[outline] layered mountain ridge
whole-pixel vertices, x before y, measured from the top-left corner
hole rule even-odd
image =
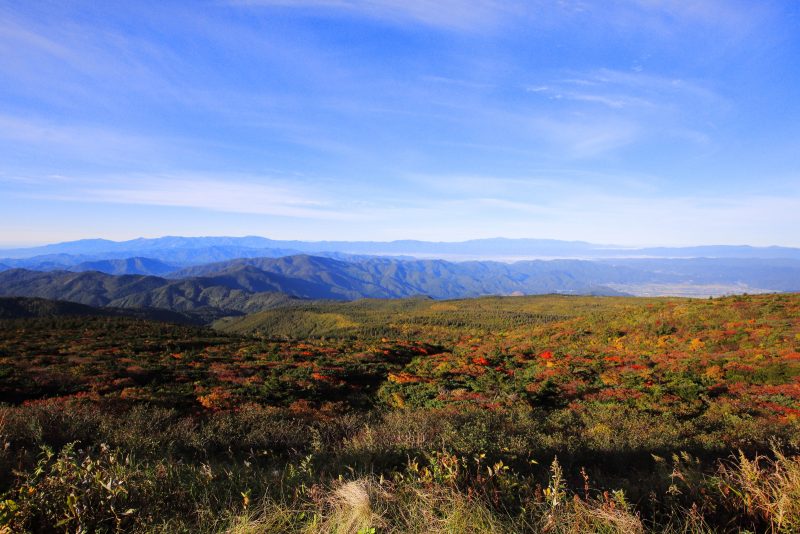
[[[800,249],[787,247],[763,247],[719,245],[687,247],[653,247],[639,248],[546,239],[512,239],[502,238],[478,239],[459,242],[430,242],[414,240],[402,240],[386,242],[356,241],[317,241],[275,240],[256,236],[238,237],[184,237],[168,236],[154,239],[142,238],[120,242],[101,239],[82,240],[28,248],[0,250],[0,262],[12,267],[32,267],[30,260],[60,264],[65,267],[88,261],[145,257],[183,267],[240,258],[275,257],[303,254],[320,256],[355,255],[385,255],[467,260],[546,259],[652,258],[681,258],[702,257],[725,258],[781,258],[800,259]],[[29,260],[28,265],[23,264],[18,260]]]
[[[800,291],[800,249],[773,247],[697,247],[689,249],[624,249],[587,243],[546,240],[485,239],[454,243],[431,243],[418,241],[372,242],[323,242],[277,241],[264,238],[166,237],[126,241],[88,240],[10,251],[14,257],[0,260],[0,296],[52,299],[115,309],[162,309],[209,321],[222,316],[247,314],[286,305],[299,299],[322,300],[390,299],[424,296],[436,299],[452,299],[496,295],[570,294],[711,296],[735,293]],[[516,257],[562,255],[563,259],[486,260],[450,261],[441,257],[476,254],[501,256],[516,251]],[[426,258],[396,255],[403,251],[442,256]],[[698,253],[719,257],[641,257],[651,255],[676,256]],[[308,254],[300,249],[328,248],[327,252]],[[570,256],[593,256],[589,260]]]

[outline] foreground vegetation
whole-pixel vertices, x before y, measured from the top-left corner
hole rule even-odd
[[[706,300],[557,297],[494,298],[445,302],[422,299],[294,306],[217,324],[217,331],[116,317],[94,317],[5,320],[0,323],[0,513],[0,532],[75,532],[108,531],[175,532],[798,532],[800,519],[800,295],[762,295]]]

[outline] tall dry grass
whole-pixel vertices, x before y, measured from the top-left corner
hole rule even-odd
[[[367,477],[337,484],[324,495],[295,510],[272,502],[266,502],[256,511],[234,518],[225,530],[225,534],[268,534],[290,532],[301,534],[476,534],[480,533],[497,534],[509,532],[509,526],[483,504],[449,488],[438,486],[424,488],[410,484],[399,485]]]
[[[224,534],[269,534],[281,532],[304,534],[497,534],[512,533],[573,534],[595,533],[610,534],[644,534],[645,526],[621,492],[604,493],[598,498],[582,498],[568,492],[560,465],[555,460],[551,468],[551,478],[540,502],[532,504],[527,513],[513,515],[493,508],[481,498],[461,492],[452,486],[440,483],[421,484],[410,481],[393,482],[367,477],[339,483],[328,489],[325,495],[310,499],[299,511],[271,502],[264,503],[257,512],[250,512],[234,519],[227,527]]]
[[[757,455],[751,459],[741,452],[735,460],[721,464],[718,481],[721,492],[727,497],[726,504],[737,512],[748,516],[769,533],[800,533],[800,456],[788,456],[773,447],[772,458],[762,455]]]

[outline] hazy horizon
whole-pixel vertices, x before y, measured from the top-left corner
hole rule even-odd
[[[634,250],[653,248],[685,248],[715,246],[732,247],[777,248],[798,248],[791,245],[776,244],[756,245],[741,242],[735,243],[670,244],[655,243],[633,244],[605,243],[598,243],[580,239],[570,240],[560,240],[547,237],[526,237],[512,238],[501,236],[456,240],[432,240],[402,239],[382,240],[342,239],[279,239],[264,235],[174,235],[138,236],[127,239],[112,239],[100,236],[95,236],[59,241],[45,241],[19,245],[7,244],[0,242],[0,258],[3,250],[30,249],[53,245],[60,245],[74,242],[100,240],[118,243],[141,240],[154,240],[168,238],[186,238],[190,239],[217,238],[243,239],[248,238],[260,238],[283,242],[298,241],[306,243],[342,242],[359,243],[390,243],[406,241],[418,241],[426,243],[456,244],[474,241],[509,240],[556,241],[566,243],[583,243],[597,247],[618,250]],[[447,254],[429,254],[433,257],[443,257]]]
[[[333,238],[327,239],[321,238],[303,239],[290,237],[278,238],[267,235],[256,235],[260,237],[282,241],[303,241],[312,242],[335,241],[366,242],[370,241],[383,242],[403,241],[407,240],[448,243],[458,243],[468,241],[486,239],[510,239],[554,240],[569,242],[583,242],[612,247],[636,249],[643,248],[677,248],[711,246],[746,246],[762,248],[776,247],[795,248],[800,248],[800,244],[773,242],[767,242],[763,244],[754,244],[733,239],[728,242],[648,242],[626,243],[599,243],[583,239],[558,239],[533,236],[509,237],[494,235],[483,237],[459,239],[447,239],[435,240],[407,238],[387,239],[357,239]],[[222,234],[184,235],[168,234],[138,235],[134,234],[130,237],[125,236],[117,238],[105,237],[101,235],[87,235],[64,239],[46,239],[38,241],[0,241],[0,251],[5,250],[37,247],[85,240],[100,239],[117,242],[129,241],[139,239],[157,239],[163,237],[232,237],[236,238],[253,237],[253,235],[243,234]]]

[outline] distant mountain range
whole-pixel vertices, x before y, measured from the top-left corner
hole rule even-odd
[[[800,259],[800,249],[783,247],[719,246],[682,247],[629,248],[576,241],[565,241],[542,239],[482,239],[459,242],[431,242],[408,240],[387,242],[307,241],[284,241],[251,236],[247,237],[166,237],[151,239],[143,238],[119,242],[100,239],[82,240],[30,248],[0,250],[0,263],[7,268],[30,268],[39,270],[72,269],[80,264],[102,260],[126,260],[130,258],[146,258],[159,261],[177,268],[242,258],[281,257],[300,254],[346,259],[350,256],[401,256],[458,260],[580,259],[644,258],[691,258],[698,257],[723,258]],[[127,274],[165,274],[148,270],[144,273],[127,272]]]

